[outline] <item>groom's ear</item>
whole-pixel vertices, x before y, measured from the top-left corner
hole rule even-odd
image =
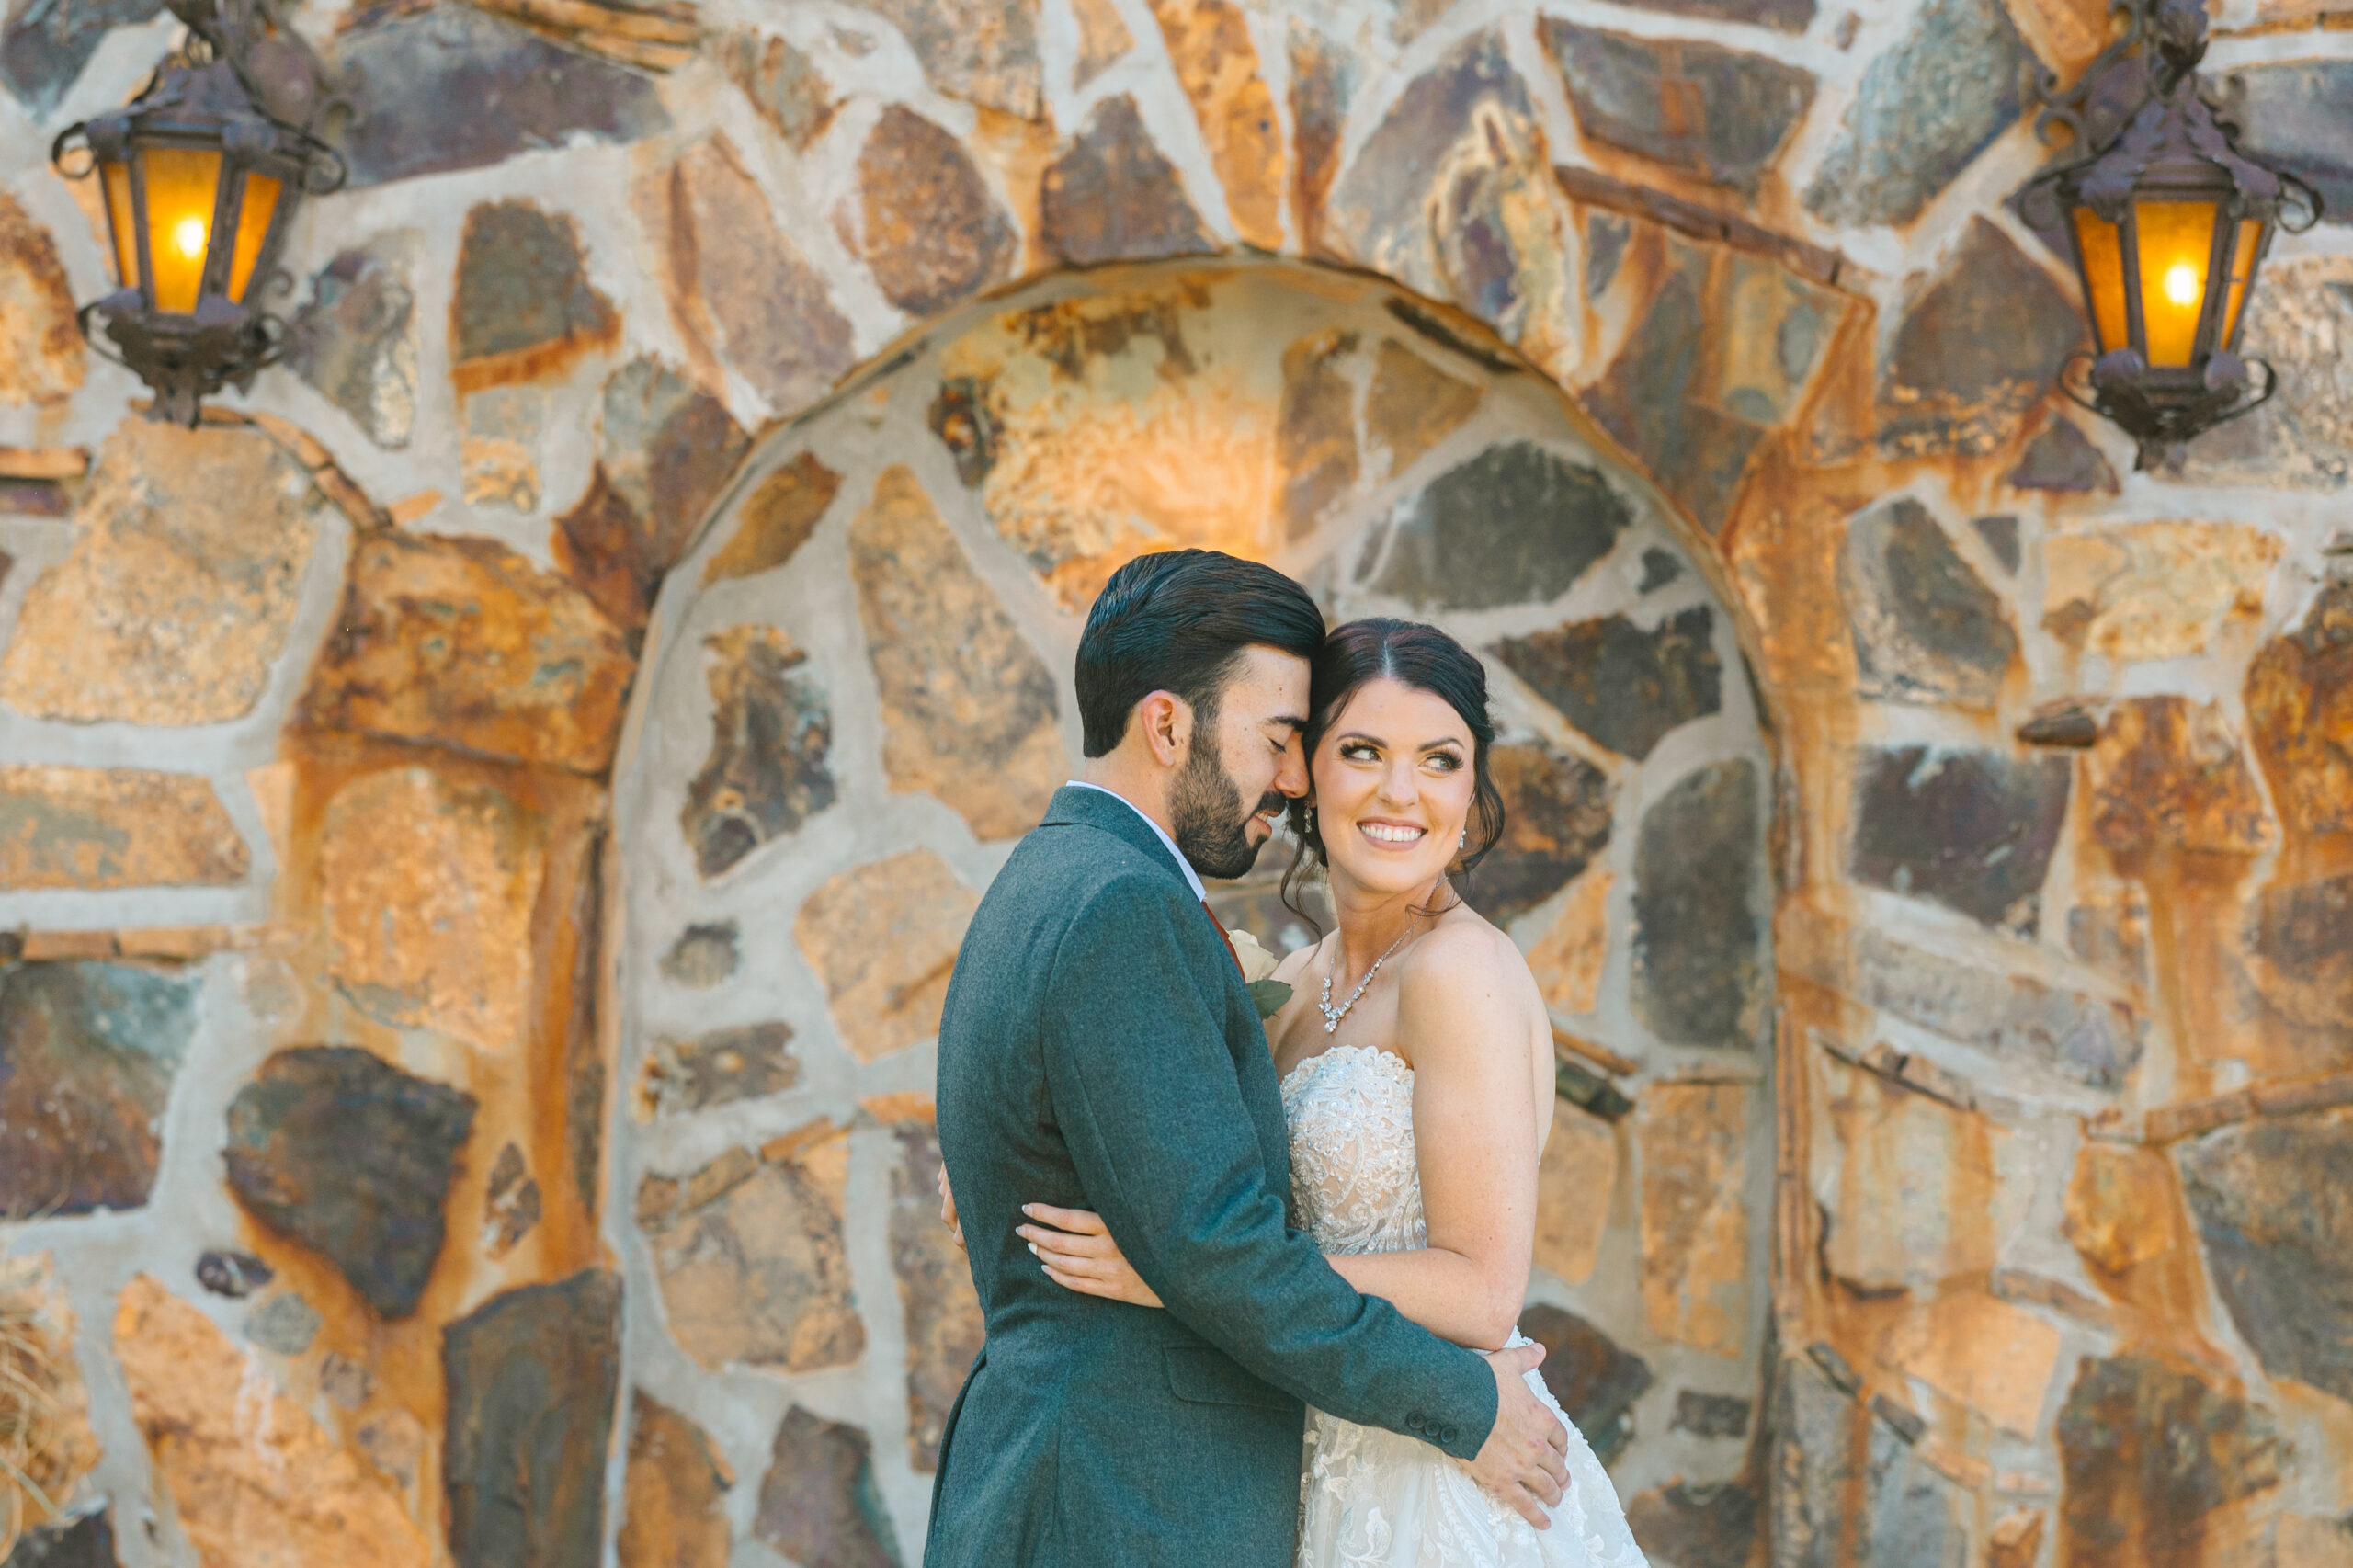
[[[1139,702],[1134,721],[1154,759],[1163,767],[1173,767],[1182,765],[1188,758],[1194,725],[1195,712],[1188,702],[1166,690],[1154,690]]]

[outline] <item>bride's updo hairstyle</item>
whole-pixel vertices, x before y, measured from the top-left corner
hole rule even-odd
[[[1373,617],[1346,623],[1329,632],[1312,664],[1309,722],[1302,739],[1311,767],[1318,746],[1357,693],[1370,682],[1385,678],[1439,698],[1456,710],[1472,735],[1474,794],[1467,826],[1468,841],[1449,869],[1467,885],[1469,874],[1499,843],[1505,829],[1505,805],[1491,776],[1489,755],[1495,739],[1483,666],[1477,658],[1446,632],[1432,625]],[[1328,858],[1306,800],[1293,800],[1288,808],[1288,824],[1300,846],[1282,881],[1282,902],[1312,926],[1321,926],[1301,905],[1297,891],[1312,869],[1324,869]]]

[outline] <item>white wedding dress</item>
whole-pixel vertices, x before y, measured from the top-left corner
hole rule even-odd
[[[1547,1530],[1539,1531],[1472,1479],[1464,1466],[1438,1449],[1389,1430],[1358,1426],[1311,1408],[1305,1439],[1299,1568],[1644,1568],[1607,1471],[1567,1418],[1569,1484]],[[1413,1069],[1394,1053],[1341,1044],[1299,1064],[1282,1081],[1281,1093],[1290,1132],[1294,1200],[1299,1219],[1326,1255],[1421,1249],[1427,1239],[1413,1131]],[[1537,1372],[1527,1379],[1545,1403],[1559,1410]]]

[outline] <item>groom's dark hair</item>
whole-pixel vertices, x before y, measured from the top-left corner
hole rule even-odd
[[[1155,690],[1168,690],[1194,708],[1198,724],[1212,722],[1225,686],[1249,646],[1268,646],[1312,662],[1324,639],[1324,621],[1314,601],[1297,583],[1269,567],[1217,551],[1193,549],[1141,555],[1114,573],[1090,609],[1076,657],[1075,687],[1086,757],[1103,756],[1120,744],[1135,705]]]

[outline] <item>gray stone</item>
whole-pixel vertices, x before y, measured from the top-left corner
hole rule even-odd
[[[242,1250],[208,1251],[199,1256],[194,1272],[200,1286],[209,1291],[231,1299],[244,1299],[276,1277],[273,1269],[258,1256]]]
[[[1770,999],[1762,949],[1764,930],[1753,907],[1763,823],[1760,784],[1754,763],[1742,757],[1701,767],[1680,780],[1645,812],[1636,847],[1632,1003],[1635,1016],[1661,1040],[1681,1045],[1754,1049],[1762,1042]]]
[[[1583,733],[1619,754],[1642,761],[1665,737],[1681,725],[1721,710],[1722,670],[1713,645],[1713,612],[1703,604],[1665,617],[1648,631],[1623,615],[1576,622],[1495,643],[1494,651],[1509,668]]]
[[[109,1510],[103,1508],[61,1523],[41,1526],[24,1531],[0,1568],[119,1568]]]
[[[1808,28],[1816,11],[1815,0],[1641,0],[1642,8],[1702,18],[1754,24],[1790,33],[1802,33]]]
[[[1886,1424],[1875,1421],[1870,1427],[1865,1472],[1864,1502],[1855,1561],[1892,1568],[1965,1568],[1969,1561],[1967,1530],[1962,1521],[1962,1494],[1919,1457],[1912,1446]]]
[[[895,1533],[874,1478],[870,1438],[858,1427],[822,1419],[796,1404],[788,1409],[774,1441],[771,1465],[763,1479],[751,1530],[758,1540],[809,1568],[898,1568],[901,1562]]]
[[[835,784],[827,764],[832,722],[824,694],[805,667],[805,655],[773,628],[748,626],[730,629],[705,640],[712,656],[708,673],[714,701],[712,750],[688,787],[679,823],[705,879],[723,873],[762,845],[797,832],[807,819],[835,803]]]
[[[2148,1355],[2130,1352],[2109,1359],[2084,1358],[2057,1421],[2056,1435],[2063,1471],[2058,1560],[2075,1568],[2131,1568],[2186,1560],[2177,1555],[2184,1544],[2200,1540],[2203,1518],[2224,1505],[2279,1485],[2286,1449],[2268,1413]]]
[[[2085,341],[2086,324],[2073,298],[1995,225],[1975,216],[1941,274],[1916,295],[1898,324],[1880,369],[1878,444],[1890,456],[1985,455],[2006,442],[2026,412],[2044,398],[2066,358]]]
[[[328,62],[353,74],[369,107],[339,148],[349,164],[351,187],[364,187],[406,177],[498,164],[519,153],[564,147],[581,140],[623,143],[668,130],[670,122],[652,76],[571,50],[467,6],[441,5],[419,10],[392,6],[337,39]]]
[[[2251,153],[2309,181],[2323,198],[2325,221],[2338,224],[2353,223],[2353,59],[2309,59],[2252,65],[2222,74],[2218,85],[2232,97],[2233,118],[2241,128],[2240,142]]]
[[[984,1320],[964,1254],[938,1221],[938,1179],[942,1167],[936,1128],[926,1119],[909,1119],[893,1128],[900,1156],[892,1172],[889,1236],[907,1335],[908,1446],[912,1468],[936,1473],[948,1418],[985,1339]]]
[[[1587,137],[1618,146],[1722,186],[1753,196],[1763,175],[1814,98],[1815,84],[1812,73],[1763,57],[1696,41],[1653,40],[1579,26],[1558,18],[1542,18],[1538,28],[1559,74],[1580,130]]]
[[[2104,456],[2073,420],[2057,417],[2028,444],[2017,467],[2006,475],[2005,483],[2014,489],[2069,494],[2118,494],[2119,479]]]
[[[411,246],[404,236],[339,253],[312,281],[312,297],[291,322],[287,362],[309,383],[349,415],[372,442],[390,450],[404,448],[415,426],[419,333],[409,259]]]
[[[1632,222],[1624,216],[1597,210],[1587,214],[1585,231],[1585,289],[1587,298],[1597,298],[1605,292],[1616,277],[1634,232]]]
[[[1737,1438],[1746,1436],[1753,1401],[1743,1397],[1715,1394],[1688,1389],[1678,1391],[1669,1429],[1711,1438]]]
[[[858,160],[862,221],[858,232],[859,247],[886,299],[918,319],[932,316],[1003,277],[1014,260],[1017,238],[976,165],[953,135],[913,111],[896,106],[887,108],[868,137]]]
[[[2086,994],[2058,988],[2028,976],[1961,963],[1893,937],[1869,926],[1851,928],[1795,921],[1785,929],[1775,960],[1789,971],[1860,1003],[1994,1054],[2015,1056],[2097,1089],[2119,1089],[2141,1057],[2147,1022],[2129,1006]]]
[[[1611,831],[1614,788],[1604,772],[1583,759],[1538,744],[1513,744],[1495,746],[1490,754],[1490,769],[1505,806],[1505,836],[1461,883],[1466,900],[1489,919],[1504,925],[1543,902],[1584,870],[1606,848]]]
[[[2277,396],[2244,418],[2231,421],[2188,445],[2183,476],[2188,483],[2329,491],[2343,487],[2353,472],[2353,358],[2337,347],[2353,339],[2353,256],[2325,255],[2279,256],[2276,251],[2261,270],[2241,335],[2240,353],[2270,365],[2279,380]],[[2333,214],[2343,222],[2346,209]]]
[[[656,1115],[685,1113],[779,1093],[796,1086],[801,1078],[801,1062],[790,1048],[794,1030],[781,1019],[713,1030],[687,1038],[662,1037],[656,1040],[646,1071],[646,1096]]]
[[[259,1347],[282,1356],[294,1357],[305,1353],[313,1344],[323,1323],[319,1312],[301,1296],[287,1290],[268,1299],[247,1314],[243,1326],[245,1337]]]
[[[480,204],[468,213],[461,241],[450,321],[450,355],[460,370],[471,362],[511,360],[559,351],[564,345],[599,343],[618,332],[618,319],[610,303],[588,280],[576,224],[568,215],[545,211],[529,202],[516,200]]]
[[[1377,589],[1423,608],[1477,609],[1557,597],[1609,551],[1632,519],[1630,506],[1597,469],[1563,458],[1529,442],[1517,441],[1489,449],[1441,476],[1396,509]]]
[[[1605,1465],[1615,1461],[1635,1437],[1632,1406],[1655,1380],[1644,1359],[1617,1345],[1597,1326],[1576,1314],[1551,1304],[1529,1305],[1522,1314],[1519,1331],[1544,1346],[1546,1355],[1540,1371],[1552,1395]]]
[[[1769,1560],[1778,1568],[1838,1568],[1847,1560],[1841,1549],[1844,1522],[1852,1502],[1856,1470],[1854,1402],[1810,1362],[1790,1358],[1779,1364],[1773,1394]]]
[[[486,1255],[494,1259],[504,1257],[537,1226],[542,1216],[542,1200],[538,1182],[530,1175],[520,1147],[511,1141],[504,1145],[493,1166],[484,1193],[483,1234]]]
[[[161,1156],[160,1122],[175,1076],[185,1061],[197,1021],[198,984],[192,977],[111,963],[38,962],[0,967],[0,1214],[75,1214],[140,1207],[149,1198]]]
[[[1709,266],[1708,252],[1670,235],[1665,238],[1666,261],[1645,314],[1602,380],[1582,394],[1587,411],[1642,462],[1665,491],[1711,537],[1722,528],[1763,427],[1712,405],[1705,397],[1701,375],[1711,329],[1705,302]]]
[[[15,0],[0,28],[0,81],[38,121],[46,118],[64,99],[110,29],[148,22],[163,11],[162,0]]]
[[[547,1568],[598,1562],[602,1551],[605,1475],[619,1392],[621,1283],[612,1273],[586,1269],[559,1282],[524,1287],[495,1296],[444,1332],[442,1358],[448,1393],[443,1466],[449,1553],[459,1568]]]
[[[743,32],[731,35],[716,51],[727,72],[764,119],[798,150],[804,152],[828,128],[840,103],[811,58],[782,38]]]
[[[1833,225],[1907,224],[2021,112],[2021,68],[2031,56],[1999,0],[1926,0],[1904,38],[1867,65],[1840,131],[1803,199],[1813,214]]]
[[[1650,547],[1643,551],[1642,558],[1643,573],[1638,586],[1638,592],[1647,594],[1678,580],[1687,570],[1680,559],[1671,551],[1656,547]]]
[[[1124,95],[1102,101],[1093,109],[1072,147],[1047,170],[1040,187],[1039,243],[1049,253],[1071,266],[1205,253],[1217,248],[1187,195],[1175,168],[1151,141],[1131,97]]]
[[[1748,1568],[1759,1527],[1760,1503],[1755,1490],[1738,1482],[1702,1485],[1679,1480],[1634,1496],[1627,1505],[1627,1521],[1648,1561],[1665,1568]]]
[[[1868,509],[1849,520],[1839,578],[1858,663],[1859,693],[1866,697],[1917,703],[1949,702],[1979,709],[1994,707],[2019,645],[1998,598],[1960,555],[1932,515],[1916,501],[1905,496]]]
[[[2257,961],[2253,967],[2256,982],[2267,1001],[2288,1018],[2309,1028],[2340,1032],[2353,1024],[2353,872],[2300,881],[2284,881],[2264,887],[2257,896],[2247,931],[2247,946]]]
[[[2340,1111],[2254,1121],[2217,1131],[2177,1151],[2186,1195],[2204,1245],[2209,1272],[2240,1334],[2271,1376],[2299,1381],[2353,1402],[2353,1118]]]
[[[1859,881],[1952,908],[1996,929],[2030,936],[2039,926],[2041,889],[2067,809],[2073,770],[2065,757],[1909,746],[1865,749],[1855,766],[1851,873]]]
[[[672,983],[695,989],[709,989],[733,976],[740,964],[739,926],[733,921],[690,925],[659,960],[660,972]]]
[[[2020,564],[2019,518],[2015,515],[2002,514],[1972,518],[1972,527],[2006,571],[2015,574]]]
[[[889,19],[907,37],[930,80],[941,93],[1025,119],[1039,119],[1043,113],[1042,74],[1038,49],[1036,7],[1020,0],[875,0],[871,8]]]
[[[324,1256],[380,1316],[395,1321],[415,1312],[441,1250],[445,1234],[444,1203],[476,1113],[476,1099],[460,1090],[411,1075],[362,1048],[306,1046],[274,1053],[230,1105],[224,1153],[230,1187],[255,1220]]]

